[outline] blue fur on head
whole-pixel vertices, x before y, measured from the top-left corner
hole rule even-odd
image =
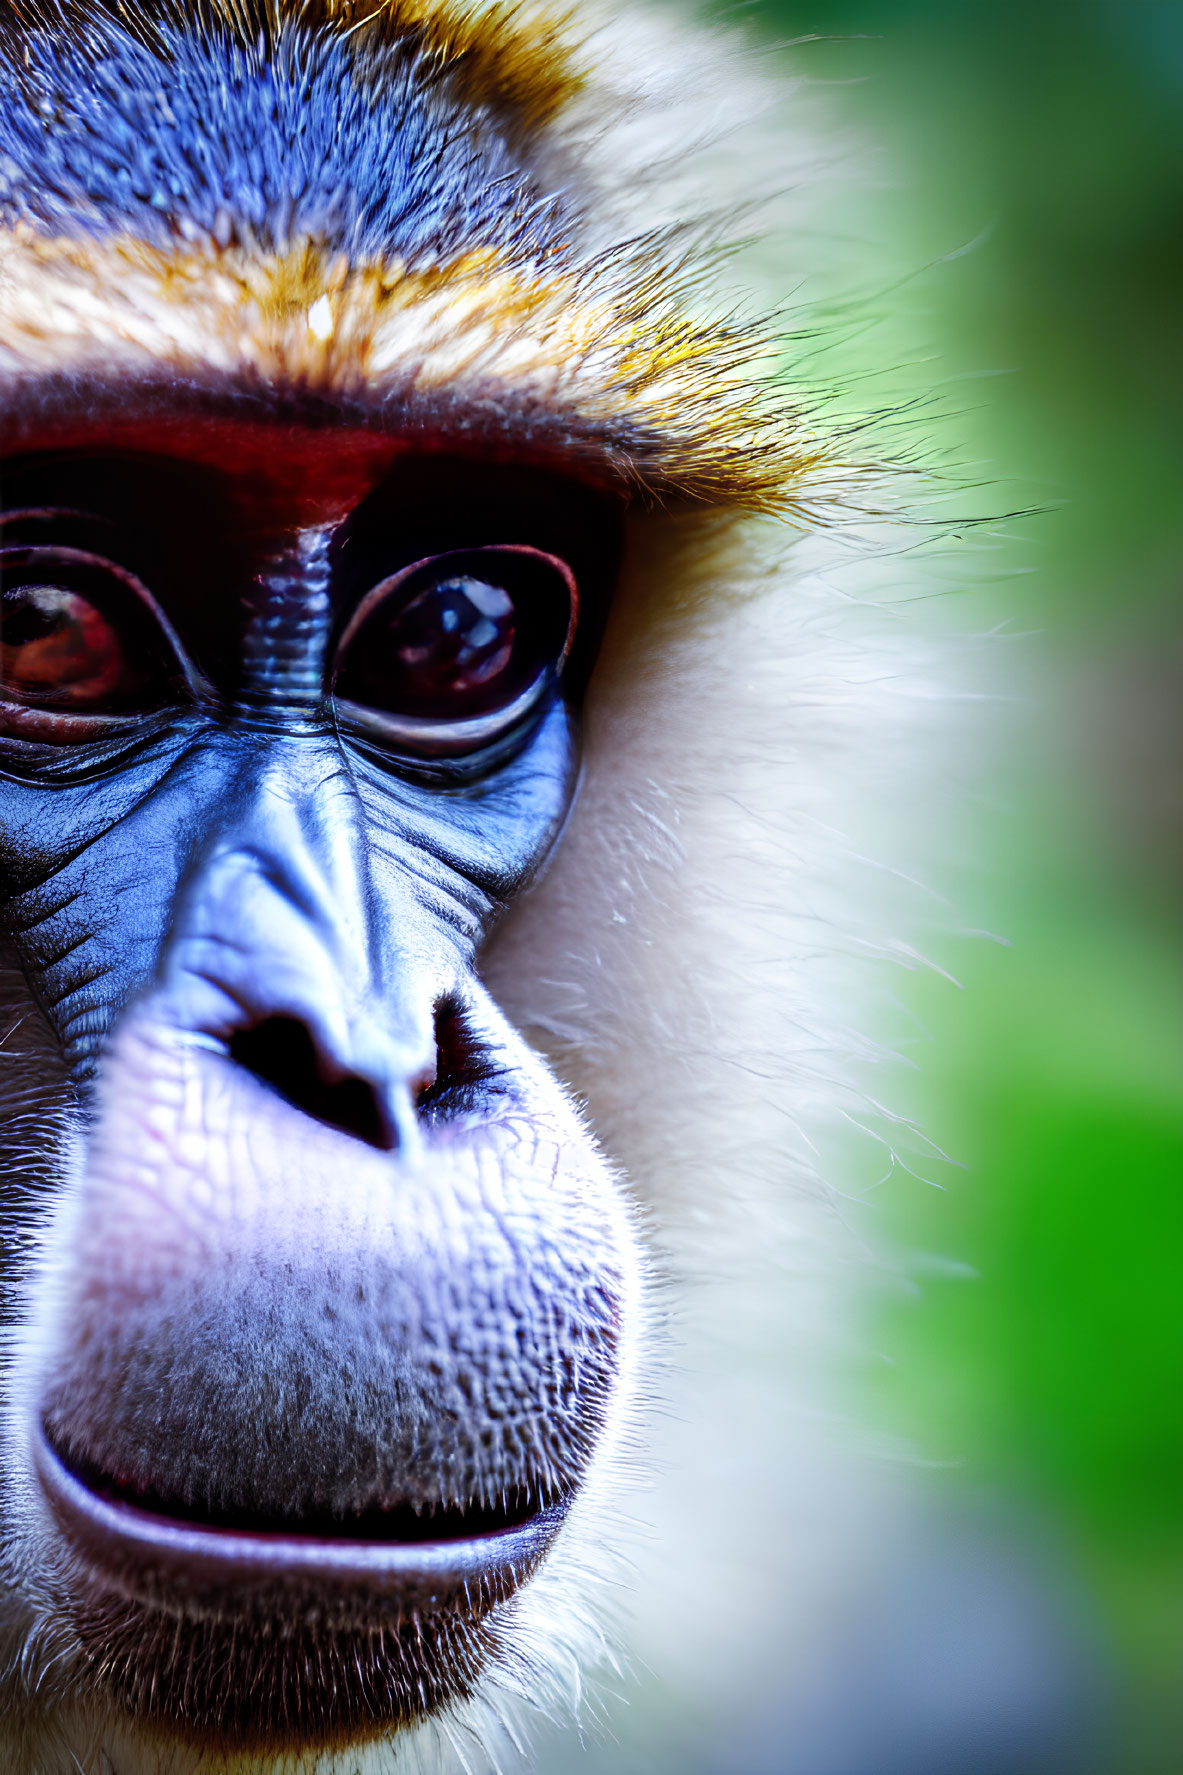
[[[51,234],[130,232],[155,245],[202,232],[225,243],[239,237],[279,251],[309,236],[357,261],[397,256],[417,265],[473,247],[492,247],[527,261],[553,245],[558,218],[557,200],[542,196],[504,135],[490,119],[465,109],[415,51],[392,46],[380,62],[357,63],[348,41],[292,28],[266,51],[244,48],[226,39],[176,30],[162,34],[160,55],[111,22],[93,20],[71,39],[39,30],[0,43],[0,220],[24,220]]]

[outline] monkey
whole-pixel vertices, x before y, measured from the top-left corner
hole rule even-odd
[[[520,1703],[551,1707],[604,1652],[603,1602],[653,1372],[661,1300],[650,1221],[672,1202],[728,1198],[737,1132],[776,1153],[794,1145],[780,1106],[742,1097],[742,1026],[769,1028],[802,1091],[840,1096],[784,1002],[825,914],[803,900],[781,918],[791,865],[743,797],[776,747],[830,743],[845,717],[826,703],[825,676],[877,698],[871,643],[830,644],[831,592],[807,551],[877,470],[776,366],[775,327],[713,286],[729,225],[703,203],[703,169],[766,91],[707,35],[676,51],[667,20],[476,0],[7,0],[0,15],[0,872],[3,899],[6,1356],[0,1482],[4,1757],[29,1775],[392,1770],[406,1757],[518,1760]],[[723,880],[732,846],[771,867],[768,918],[685,897],[680,884],[706,850]],[[729,751],[758,679],[781,720]],[[716,753],[726,812],[686,787],[703,752]],[[801,1212],[829,1228],[834,1210],[822,1191]],[[794,616],[785,615],[785,551],[792,542]]]

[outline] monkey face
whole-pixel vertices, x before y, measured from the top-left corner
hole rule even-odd
[[[386,1738],[422,1719],[495,1721],[497,1697],[572,1688],[580,1652],[601,1643],[583,1599],[609,1522],[593,1516],[627,1412],[643,1297],[627,1201],[573,1103],[492,1001],[482,964],[525,1015],[573,1028],[586,977],[609,980],[619,925],[630,932],[603,1000],[642,1001],[661,962],[631,914],[633,882],[676,835],[646,801],[678,778],[679,723],[654,755],[648,679],[657,647],[691,724],[719,663],[683,677],[677,640],[716,590],[729,602],[753,575],[720,563],[720,540],[742,513],[809,513],[844,459],[772,371],[764,322],[707,291],[725,202],[701,210],[682,174],[723,114],[700,96],[713,49],[677,63],[638,54],[637,20],[567,25],[547,8],[475,0],[13,0],[0,21],[0,984],[20,1046],[0,1038],[1,1132],[22,1190],[5,1279],[12,1348],[0,1442],[0,1759],[13,1741],[36,1772],[308,1770],[324,1748]],[[567,875],[588,876],[567,923],[521,904],[559,839],[579,777],[577,722],[616,573],[628,504],[708,518],[631,575],[596,721],[595,846],[568,850]],[[650,1127],[652,1043],[592,1014],[586,1052],[620,1051],[596,1109],[605,1123],[633,1096]],[[496,962],[485,941],[513,903],[521,907]],[[538,1602],[567,1572],[558,1625]]]
[[[466,1693],[493,1653],[516,1594],[548,1550],[620,1405],[637,1284],[632,1232],[613,1179],[565,1094],[502,1018],[480,982],[476,962],[493,920],[543,863],[575,786],[575,712],[614,573],[620,517],[612,497],[537,469],[409,453],[395,440],[227,426],[163,436],[164,448],[45,449],[10,460],[0,481],[0,799],[7,920],[31,985],[59,1038],[82,1102],[73,1158],[47,1234],[9,1426],[10,1565],[40,1633],[70,1647],[74,1676],[137,1716],[226,1742],[307,1745],[404,1724]]]

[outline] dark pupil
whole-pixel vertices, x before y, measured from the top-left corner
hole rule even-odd
[[[389,634],[400,667],[420,695],[455,695],[481,688],[504,671],[512,656],[516,631],[514,603],[505,590],[464,574],[438,581],[409,602],[392,621]]]
[[[2,644],[9,648],[18,648],[48,637],[64,627],[70,621],[67,611],[63,606],[66,595],[53,588],[26,588],[14,596],[3,612]]]

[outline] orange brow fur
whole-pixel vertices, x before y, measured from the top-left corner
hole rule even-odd
[[[18,376],[73,366],[147,375],[162,370],[197,376],[245,374],[270,384],[343,394],[446,395],[541,406],[636,487],[664,500],[681,498],[801,512],[818,492],[817,481],[833,466],[826,446],[751,371],[759,342],[748,327],[694,321],[673,298],[655,295],[627,264],[558,268],[545,275],[499,260],[490,250],[464,252],[446,266],[412,269],[395,262],[357,266],[306,241],[282,256],[208,242],[160,249],[127,235],[105,240],[46,238],[23,226],[0,237],[0,371]]]

